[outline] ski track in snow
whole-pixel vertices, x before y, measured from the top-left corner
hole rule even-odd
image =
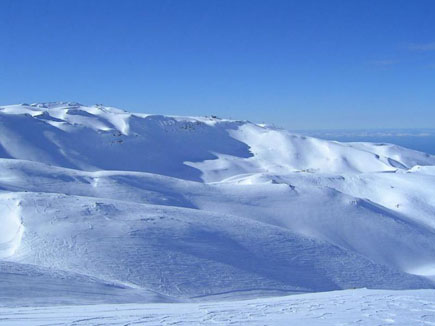
[[[434,325],[434,290],[408,290],[435,288],[435,156],[389,144],[343,143],[302,136],[272,127],[211,117],[175,117],[129,113],[117,108],[54,102],[0,106],[0,324],[11,325],[185,324],[320,325]],[[345,290],[364,287],[383,290]]]

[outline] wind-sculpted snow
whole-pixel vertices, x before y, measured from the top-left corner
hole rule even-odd
[[[389,144],[342,143],[306,137],[248,122],[224,120],[212,117],[196,118],[133,114],[114,108],[99,106],[83,106],[77,103],[42,103],[30,105],[4,106],[0,113],[0,305],[36,305],[220,300],[346,289],[360,287],[383,289],[426,289],[435,287],[435,157]]]
[[[179,119],[155,115],[147,116],[134,115],[98,107],[80,107],[67,105],[50,107],[8,107],[0,112],[0,140],[4,157],[30,160],[65,167],[87,170],[110,170],[143,171],[193,180],[200,180],[201,172],[183,163],[187,161],[202,161],[215,158],[215,152],[244,158],[252,156],[247,145],[229,136],[227,130],[236,128],[239,123],[231,122],[216,127],[195,119]]]
[[[350,174],[341,176],[307,173],[293,173],[285,175],[253,174],[234,177],[221,183],[205,184],[145,173],[108,171],[88,172],[52,167],[27,161],[11,160],[0,160],[0,169],[7,172],[5,178],[0,178],[0,188],[11,191],[30,191],[122,200],[130,202],[179,207],[194,208],[207,211],[240,216],[290,230],[303,236],[329,242],[335,245],[364,255],[373,261],[406,271],[415,267],[435,263],[435,234],[432,225],[421,224],[426,221],[433,223],[434,210],[433,191],[434,177],[418,173],[402,173]]]
[[[16,194],[21,200],[23,222],[31,232],[24,234],[21,246],[15,254],[15,261],[41,266],[56,268],[149,289],[162,294],[183,298],[187,298],[233,292],[268,291],[285,293],[315,291],[322,291],[365,286],[376,288],[408,288],[431,287],[430,282],[373,263],[364,257],[325,242],[306,238],[285,229],[239,217],[188,209],[145,205],[83,197],[48,194],[22,194]],[[356,272],[364,269],[364,275]]]
[[[0,306],[14,307],[23,306],[38,306],[84,304],[96,304],[110,302],[116,303],[147,302],[171,302],[171,299],[148,290],[129,287],[118,282],[106,281],[80,274],[68,272],[62,270],[12,262],[0,261]],[[0,325],[3,319],[0,316]]]
[[[22,159],[85,170],[116,170],[149,172],[195,181],[217,181],[242,173],[262,172],[281,173],[298,170],[339,173],[389,171],[410,168],[415,165],[435,165],[435,157],[396,146],[381,144],[346,144],[291,134],[286,131],[256,125],[248,122],[224,120],[216,118],[189,118],[152,115],[132,114],[114,108],[99,106],[83,106],[77,103],[41,103],[43,104],[7,106],[0,109],[0,155],[6,158]]]

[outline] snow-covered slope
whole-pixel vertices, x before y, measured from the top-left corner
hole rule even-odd
[[[34,300],[33,304],[73,303],[189,301],[274,295],[365,287],[381,289],[412,289],[433,288],[435,275],[435,162],[434,156],[388,144],[342,143],[301,136],[286,131],[246,122],[214,118],[172,117],[129,113],[118,109],[100,106],[85,107],[75,103],[46,103],[42,104],[5,106],[0,109],[0,299],[0,305],[29,305],[35,293],[40,292],[43,299]]]
[[[1,306],[15,307],[18,306],[38,306],[78,304],[98,304],[110,302],[117,303],[146,302],[172,302],[173,300],[158,294],[142,289],[129,287],[118,282],[110,282],[83,275],[50,268],[46,268],[38,266],[4,261],[0,261],[0,298]]]
[[[266,298],[233,302],[166,304],[138,304],[74,306],[7,308],[0,308],[0,324],[11,326],[76,325],[96,326],[103,325],[181,325],[185,326],[196,325],[239,325],[262,326],[266,325],[293,326],[320,325],[324,326],[349,325],[375,326],[396,325],[404,326],[417,325],[433,325],[435,321],[435,292],[430,290],[394,291],[357,289],[324,293],[314,293],[275,298]]]
[[[190,180],[216,181],[239,174],[257,172],[286,173],[297,170],[338,173],[392,171],[397,168],[406,169],[418,165],[435,165],[435,157],[396,146],[381,144],[345,144],[291,134],[285,131],[256,125],[248,122],[223,120],[215,118],[191,118],[136,114],[131,114],[115,108],[98,106],[87,107],[74,103],[47,103],[43,104],[7,106],[0,108],[0,157],[30,160],[65,167],[87,170],[117,170],[150,172]]]
[[[283,293],[332,290],[344,288],[367,286],[373,288],[417,288],[432,287],[430,282],[372,262],[367,258],[324,241],[309,239],[289,230],[258,222],[245,218],[183,208],[175,208],[82,197],[48,194],[19,193],[5,198],[5,202],[18,202],[22,211],[23,225],[32,232],[24,232],[21,243],[10,260],[59,269],[123,283],[132,287],[139,287],[182,299],[233,292],[261,291],[265,293]]]

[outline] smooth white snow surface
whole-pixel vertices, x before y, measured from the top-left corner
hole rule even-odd
[[[199,303],[182,304],[178,302],[219,301],[360,288],[409,290],[434,288],[435,272],[435,156],[388,144],[342,143],[317,139],[243,121],[234,121],[208,117],[175,117],[129,113],[116,108],[55,102],[17,105],[0,107],[0,307],[0,323],[3,314],[26,311],[36,324],[52,314],[62,322],[72,322],[67,315],[80,311],[85,318],[106,318],[118,324],[117,315],[106,311],[104,304],[141,304],[169,302],[174,316],[188,308],[196,323],[206,323]],[[378,303],[388,297],[390,292],[358,291],[303,296],[312,300],[350,294],[356,307],[364,296],[379,296]],[[414,308],[424,310],[423,299],[433,303],[433,290],[390,293],[404,307],[408,295],[417,296],[421,306]],[[163,318],[157,305],[131,307],[142,318],[142,307],[155,311],[154,323]],[[243,319],[254,310],[247,302],[239,302],[240,313],[233,320]],[[263,300],[263,305],[292,302],[299,296]],[[129,306],[122,305],[119,323],[126,323]],[[291,316],[273,311],[277,323]],[[99,305],[79,308],[51,307],[55,305],[87,305]],[[210,303],[214,308],[225,310],[228,303]],[[44,306],[42,315],[35,315],[37,309],[21,307]],[[254,324],[263,322],[261,318],[252,320]],[[324,310],[334,309],[325,303]]]

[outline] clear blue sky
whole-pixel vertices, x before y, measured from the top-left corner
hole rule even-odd
[[[215,115],[272,123],[293,129],[344,128],[390,128],[435,127],[435,1],[411,0],[330,0],[306,1],[176,0],[172,1],[94,0],[0,0],[0,104],[43,101],[77,101],[86,104],[101,103],[139,112],[186,115]]]

